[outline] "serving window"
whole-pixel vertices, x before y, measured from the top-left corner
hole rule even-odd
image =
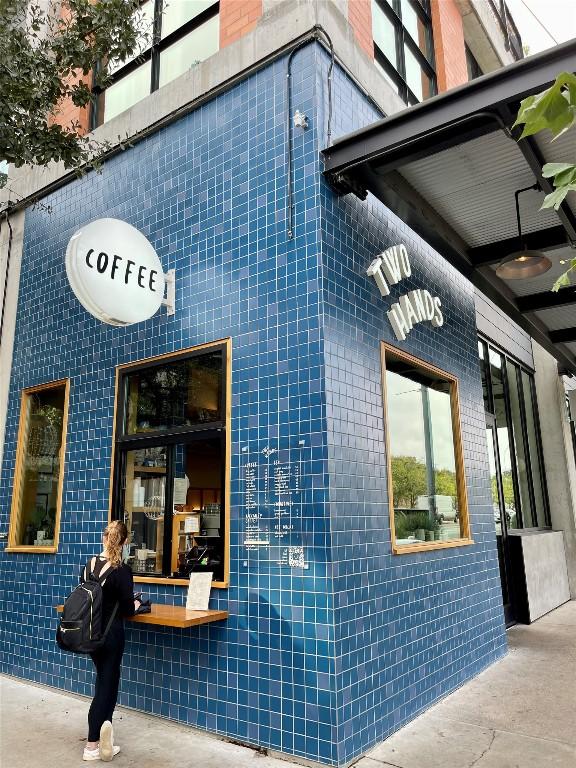
[[[49,553],[57,551],[59,533],[68,408],[69,380],[64,380],[24,389],[22,395],[11,513],[7,551]]]
[[[129,563],[137,581],[169,580],[185,584],[192,572],[209,571],[213,573],[214,586],[227,586],[229,569],[228,558],[229,518],[229,361],[230,341],[208,345],[118,368],[117,404],[112,517],[125,521],[129,531]]]
[[[458,383],[456,378],[397,349],[382,344],[383,385],[386,426],[390,519],[393,551],[398,554],[408,552],[471,544],[459,414]]]

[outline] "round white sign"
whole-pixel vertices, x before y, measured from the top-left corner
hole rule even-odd
[[[153,316],[161,305],[165,290],[165,279],[161,263],[154,248],[144,235],[125,221],[111,218],[103,218],[92,222],[81,228],[70,239],[66,253],[66,271],[71,288],[78,299],[88,312],[103,322],[115,326],[125,326],[145,320]]]

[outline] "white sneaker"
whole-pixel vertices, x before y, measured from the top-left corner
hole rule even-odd
[[[104,721],[100,730],[99,753],[100,760],[107,762],[111,761],[116,754],[121,750],[113,746],[113,729],[111,721]]]
[[[98,748],[92,749],[84,748],[83,756],[83,760],[88,761],[95,761],[101,759],[100,754],[100,749]],[[113,746],[113,756],[116,756],[120,751],[120,746]]]

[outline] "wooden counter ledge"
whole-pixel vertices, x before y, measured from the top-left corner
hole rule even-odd
[[[188,610],[183,606],[176,606],[153,603],[151,608],[151,612],[137,615],[125,620],[137,623],[184,628],[228,619],[228,611],[210,610],[201,611],[193,610]],[[60,614],[63,609],[63,605],[57,605],[57,610]]]

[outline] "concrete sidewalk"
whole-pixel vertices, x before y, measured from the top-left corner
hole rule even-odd
[[[519,625],[508,632],[510,651],[508,656],[438,704],[372,751],[356,764],[356,768],[576,768],[576,602],[571,602],[528,627]],[[84,764],[81,759],[89,700],[7,677],[0,677],[0,768],[75,768]],[[289,763],[221,740],[193,729],[119,707],[115,718],[117,741],[124,749],[113,762],[120,768],[228,768],[287,768]]]

